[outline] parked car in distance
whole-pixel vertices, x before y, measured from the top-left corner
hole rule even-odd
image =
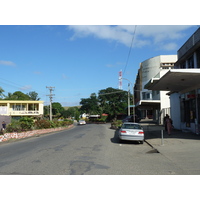
[[[79,120],[78,125],[86,125],[86,121],[84,120]]]
[[[134,122],[139,123],[141,119],[139,116],[135,115],[131,115],[129,116],[128,116],[121,121],[126,122]],[[135,116],[135,121],[134,119]]]
[[[126,123],[123,123],[119,130],[118,135],[120,139],[121,140],[125,140],[138,141],[143,144],[144,140],[144,132],[141,126],[139,125],[141,124],[129,122],[124,122]]]

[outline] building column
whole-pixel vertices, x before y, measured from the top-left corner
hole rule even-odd
[[[7,115],[10,115],[10,103],[7,103]]]
[[[199,67],[197,65],[197,53],[195,51],[193,56],[194,64],[194,68],[195,68]]]
[[[185,63],[185,65],[186,63],[185,68],[188,69],[188,60],[186,60]]]

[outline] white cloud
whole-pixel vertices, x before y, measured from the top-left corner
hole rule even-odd
[[[177,44],[172,42],[173,43],[168,43],[164,45],[163,44],[163,49],[169,51],[171,50],[178,49],[178,45]]]
[[[78,25],[73,26],[69,26],[69,29],[73,30],[76,33],[69,39],[72,40],[73,40],[79,37],[86,37],[90,35],[102,39],[113,40],[121,43],[126,45],[130,45],[130,42],[132,38],[132,35],[126,30],[119,27],[121,26],[116,26],[96,25],[92,26],[88,25]]]
[[[0,65],[11,66],[15,67],[17,65],[11,61],[8,61],[0,60]]]
[[[107,64],[106,67],[111,68],[117,67],[121,67],[125,65],[125,63],[119,62],[118,62],[114,64]]]
[[[185,36],[184,35],[183,31],[191,27],[192,26],[182,25],[137,25],[136,29],[136,33],[134,37],[133,48],[136,47],[142,47],[150,45],[155,45],[157,49],[173,50],[173,49],[177,48],[176,44],[176,40],[181,38]],[[136,26],[128,25],[111,26],[105,25],[93,25],[95,26],[87,25],[72,25],[67,27],[69,28],[69,29],[74,31],[74,35],[70,38],[70,40],[74,40],[77,38],[91,36],[101,39],[104,39],[117,42],[125,45],[128,47],[130,47],[133,36],[134,31]]]
[[[155,43],[164,41],[165,40],[169,39],[173,40],[178,39],[183,37],[185,35],[181,32],[189,28],[191,26],[177,25],[147,25],[145,26],[138,26],[137,31],[137,32],[139,36],[143,36],[145,38],[151,38],[153,39]]]
[[[28,90],[32,89],[32,86],[30,85],[26,85],[20,88],[22,90]]]
[[[40,75],[42,73],[39,71],[34,71],[33,73],[37,75]]]
[[[68,79],[68,78],[63,72],[62,77],[62,79]]]

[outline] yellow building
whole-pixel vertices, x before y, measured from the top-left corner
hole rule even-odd
[[[11,116],[38,116],[43,115],[43,101],[19,100],[0,100],[0,115]]]

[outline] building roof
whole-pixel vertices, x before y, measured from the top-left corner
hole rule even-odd
[[[42,103],[45,101],[41,101],[27,100],[0,100],[0,103]]]

